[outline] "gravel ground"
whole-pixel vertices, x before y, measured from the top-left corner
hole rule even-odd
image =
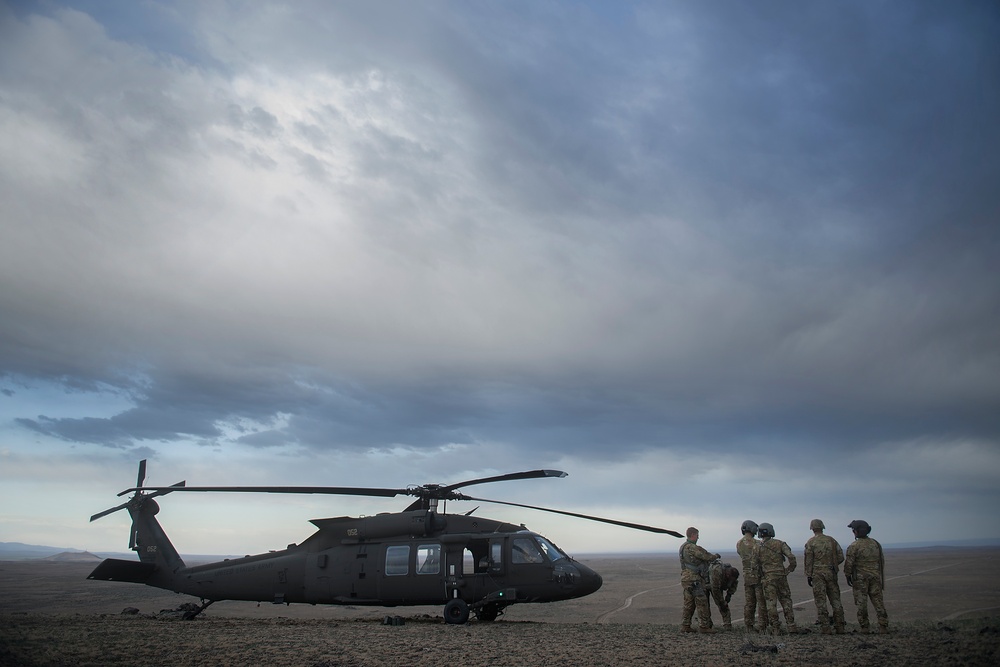
[[[827,637],[816,632],[771,638],[741,631],[721,632],[715,635],[681,634],[677,625],[579,624],[509,621],[454,626],[427,615],[403,616],[403,625],[387,625],[372,619],[346,621],[200,617],[191,622],[164,616],[141,615],[0,613],[0,665],[49,666],[189,665],[193,666],[278,665],[314,667],[424,666],[450,664],[470,667],[508,665],[578,666],[583,665],[823,665],[1000,665],[1000,617],[944,622],[916,622],[900,625],[887,635],[863,635],[855,632]]]

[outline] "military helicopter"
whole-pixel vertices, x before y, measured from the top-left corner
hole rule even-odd
[[[493,482],[567,476],[564,471],[536,470],[475,479],[448,485],[428,484],[401,489],[345,487],[256,486],[187,486],[183,480],[171,486],[144,486],[147,460],[141,460],[136,485],[117,495],[133,494],[127,502],[91,516],[92,521],[126,508],[132,519],[129,548],[137,552],[139,561],[109,558],[98,565],[87,579],[139,583],[201,598],[201,606],[185,615],[191,619],[219,600],[370,606],[444,605],[443,618],[450,624],[465,624],[473,613],[479,621],[494,621],[511,604],[552,602],[587,596],[602,587],[602,576],[573,559],[548,539],[521,526],[471,515],[438,513],[439,500],[487,502],[548,512],[682,538],[682,534],[666,529],[525,504],[471,497],[458,492],[460,488]],[[417,498],[404,511],[371,516],[312,519],[318,530],[300,544],[289,544],[286,549],[187,567],[155,517],[160,508],[153,498],[176,492],[218,492],[349,495],[382,497],[411,496]]]

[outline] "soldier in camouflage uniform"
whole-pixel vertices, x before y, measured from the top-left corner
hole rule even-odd
[[[823,534],[825,526],[822,520],[815,519],[810,522],[810,528],[815,535],[805,543],[804,568],[808,583],[812,590],[822,634],[831,634],[830,620],[827,603],[828,599],[833,611],[834,625],[837,634],[843,634],[845,630],[845,620],[838,580],[839,564],[845,560],[841,546],[834,538]]]
[[[744,607],[744,620],[746,627],[749,631],[754,631],[759,628],[762,632],[767,629],[767,615],[761,580],[759,554],[760,544],[755,538],[759,526],[751,520],[745,520],[741,526],[742,538],[736,543],[736,549],[741,559],[743,572],[745,600]],[[758,620],[758,626],[755,627],[755,613]]]
[[[883,599],[884,577],[884,554],[880,544],[868,536],[872,528],[865,520],[854,520],[849,525],[857,539],[848,547],[845,565],[845,573],[848,586],[852,586],[859,625],[861,633],[869,633],[868,600],[870,599],[875,609],[881,633],[888,633],[888,618]]]
[[[795,622],[787,576],[796,568],[796,559],[786,542],[775,539],[773,525],[763,522],[759,527],[759,534],[763,539],[760,550],[763,592],[768,616],[769,629],[772,634],[783,634],[778,615],[778,607],[779,601],[786,621],[787,633],[798,633]],[[787,560],[789,564],[786,570],[784,563]]]
[[[718,561],[714,561],[710,564],[708,577],[710,598],[709,602],[714,601],[720,612],[723,620],[724,629],[732,631],[732,622],[729,604],[732,596],[738,588],[740,574],[738,570],[727,563],[722,563]]]
[[[699,532],[694,526],[686,530],[687,540],[681,547],[679,553],[681,564],[681,583],[683,590],[683,608],[681,632],[696,632],[690,625],[696,607],[699,615],[699,632],[706,633],[714,632],[711,626],[710,610],[706,593],[707,589],[706,580],[709,563],[720,558],[720,554],[713,554],[698,545]]]

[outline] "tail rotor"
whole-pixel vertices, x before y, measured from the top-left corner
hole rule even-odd
[[[150,493],[144,493],[141,489],[145,479],[147,459],[143,459],[139,463],[135,492],[129,500],[122,504],[95,514],[90,517],[91,522],[123,509],[129,509],[133,517],[133,524],[130,530],[130,539],[129,548],[134,550],[136,543],[136,528],[133,513],[150,504],[153,515],[158,511],[158,506],[151,500],[155,497],[161,496],[186,485],[185,481],[178,482],[170,487],[166,487]],[[127,494],[130,489],[117,494],[121,496]]]

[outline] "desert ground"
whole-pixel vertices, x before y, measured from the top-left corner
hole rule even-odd
[[[680,634],[681,596],[677,556],[591,556],[578,558],[602,574],[605,586],[590,597],[558,603],[514,605],[495,623],[444,624],[439,607],[375,608],[218,602],[192,622],[162,612],[195,599],[135,584],[90,581],[85,578],[97,563],[33,560],[0,562],[0,665],[291,665],[309,667],[456,665],[674,665],[1000,665],[1000,548],[887,549],[886,603],[893,632],[887,635],[858,634],[851,590],[843,587],[849,634],[829,636],[817,632],[815,608],[801,568],[789,577],[797,622],[807,633],[772,637],[749,633],[742,627],[742,589],[732,599],[734,630],[710,635]],[[402,616],[403,625],[383,625],[385,616]],[[712,609],[716,627],[721,626],[718,610]],[[737,564],[736,554],[726,554],[724,560]],[[126,607],[138,608],[139,613],[121,614]]]

